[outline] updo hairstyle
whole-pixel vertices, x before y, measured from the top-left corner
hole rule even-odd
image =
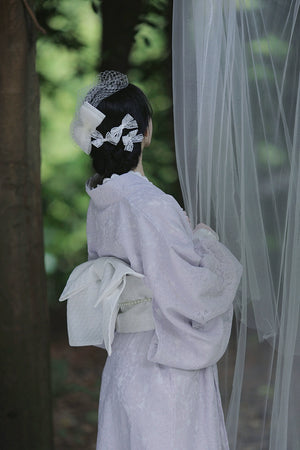
[[[114,127],[119,126],[126,114],[130,114],[136,121],[138,125],[138,129],[137,134],[145,134],[152,114],[152,109],[150,104],[144,93],[135,85],[129,84],[126,88],[122,89],[101,101],[97,107],[106,117],[96,129],[104,136]],[[141,142],[133,143],[133,151],[125,151],[123,142],[121,137],[119,142],[116,146],[109,142],[105,142],[98,148],[92,145],[91,154],[95,171],[99,174],[102,183],[104,178],[109,177],[114,173],[121,175],[137,167],[139,158],[141,153]],[[127,129],[123,129],[122,136],[126,135],[133,130]]]

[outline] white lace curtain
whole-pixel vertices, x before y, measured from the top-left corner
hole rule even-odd
[[[245,448],[241,428],[245,406],[244,402],[249,401],[247,375],[255,363],[264,383],[256,386],[260,397],[260,411],[255,429],[255,449],[292,450],[300,448],[300,399],[299,395],[300,365],[299,307],[300,291],[300,87],[299,77],[300,57],[300,0],[173,0],[173,85],[176,155],[179,176],[186,210],[194,225],[201,221],[215,229],[223,242],[243,264],[244,272],[235,307],[237,334],[235,372],[229,383],[230,402],[226,412],[226,424],[232,450]],[[248,337],[251,327],[257,330],[258,343]],[[260,356],[260,361],[253,359],[253,352]]]

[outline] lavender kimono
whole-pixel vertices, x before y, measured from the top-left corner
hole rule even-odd
[[[87,219],[87,235],[89,260],[104,256],[114,256],[125,261],[136,271],[145,274],[144,282],[153,292],[152,308],[156,330],[132,333],[115,333],[111,355],[107,358],[103,373],[100,394],[97,450],[224,450],[229,448],[225,427],[218,383],[217,362],[223,355],[228,344],[232,321],[232,305],[241,276],[242,266],[226,247],[213,237],[196,239],[183,210],[173,197],[164,193],[138,172],[131,171],[120,176],[115,174],[101,185],[96,185],[94,177],[87,183],[86,190],[91,199]]]

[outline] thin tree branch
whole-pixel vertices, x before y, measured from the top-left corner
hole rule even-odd
[[[37,19],[36,18],[34,13],[30,7],[27,1],[28,0],[23,0],[24,5],[27,10],[28,13],[31,17],[36,27],[41,33],[46,34],[47,34],[46,30],[39,24]]]

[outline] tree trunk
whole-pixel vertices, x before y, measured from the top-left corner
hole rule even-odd
[[[0,52],[1,57],[0,74],[0,99],[1,105],[0,128],[0,197],[1,201],[0,218],[0,266],[1,323],[0,334],[1,368],[0,373],[0,448],[6,450],[16,449],[29,450],[47,450],[52,448],[51,399],[50,393],[48,316],[45,287],[45,275],[43,261],[42,219],[41,210],[39,135],[39,97],[38,80],[35,70],[35,32],[34,25],[21,0],[0,0],[0,27],[1,31]]]
[[[129,3],[124,0],[104,0],[101,2],[102,32],[101,59],[101,65],[100,70],[116,70],[127,74],[129,67],[129,56],[134,40],[135,32],[135,28],[138,22],[144,4],[144,0],[131,0]]]

